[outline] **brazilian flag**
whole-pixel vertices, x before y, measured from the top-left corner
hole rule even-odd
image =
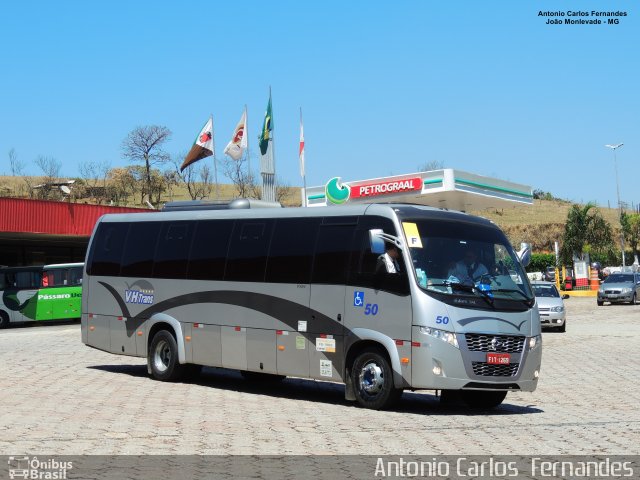
[[[262,155],[265,155],[267,151],[270,137],[270,133],[273,128],[272,113],[272,108],[271,95],[270,95],[266,112],[264,120],[261,134],[259,138],[259,144],[260,150]]]

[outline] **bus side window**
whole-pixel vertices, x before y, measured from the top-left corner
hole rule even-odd
[[[236,221],[231,240],[225,273],[225,281],[264,282],[268,252],[274,223],[273,219],[248,219]]]
[[[309,284],[310,282],[313,254],[317,232],[319,226],[320,218],[287,218],[277,220],[271,243],[267,265],[265,281],[271,283]]]
[[[231,233],[233,229],[235,220],[202,220],[197,222],[195,231],[189,255],[189,262],[187,272],[187,278],[197,280],[223,280],[227,254]]]
[[[41,282],[41,272],[35,271],[26,271],[22,272],[16,272],[15,279],[15,287],[19,289],[36,289],[40,288]]]
[[[82,283],[83,270],[82,267],[74,267],[69,269],[68,274],[69,281],[68,282],[69,285],[74,286],[81,285]]]
[[[380,228],[386,233],[397,236],[392,220],[381,217],[368,217],[364,216],[361,220],[355,235],[353,251],[351,255],[349,273],[349,285],[387,291],[403,295],[409,294],[407,279],[407,269],[402,256],[398,260],[400,267],[400,274],[387,274],[377,270],[379,255],[371,252],[369,237],[369,229]]]
[[[163,224],[156,248],[153,271],[153,277],[158,278],[169,278],[182,279],[186,277],[188,262],[188,255],[195,228],[195,221],[181,221],[177,222],[167,222]]]
[[[161,222],[140,222],[131,224],[128,232],[122,259],[121,276],[136,277],[150,277],[153,267],[153,263],[156,243],[160,232]]]
[[[120,264],[124,248],[124,243],[128,233],[129,224],[125,223],[120,223],[102,222],[99,226],[94,238],[88,258],[87,271],[90,275],[119,276],[120,272]]]
[[[351,244],[354,232],[354,224],[330,224],[328,225],[321,225],[319,229],[314,258],[312,278],[312,283],[321,284],[331,284],[340,285],[346,283],[346,272],[350,255]]]

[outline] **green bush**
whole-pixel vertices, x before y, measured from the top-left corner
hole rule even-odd
[[[550,254],[542,253],[533,253],[531,256],[531,260],[529,264],[526,268],[526,272],[544,272],[547,266],[555,266],[555,254],[551,253]]]

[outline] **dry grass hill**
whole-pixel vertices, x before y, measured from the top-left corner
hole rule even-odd
[[[499,225],[507,234],[513,245],[519,245],[521,241],[532,243],[534,252],[553,252],[554,241],[561,241],[567,216],[572,203],[560,200],[540,200],[536,199],[533,206],[517,206],[512,208],[500,210],[469,212],[489,219]],[[597,207],[603,216],[612,226],[614,230],[614,235],[619,236],[618,214],[616,209]]]

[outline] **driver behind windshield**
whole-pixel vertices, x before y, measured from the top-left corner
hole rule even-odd
[[[449,277],[449,281],[456,282],[467,285],[475,285],[484,275],[488,274],[488,270],[482,263],[478,261],[478,256],[476,251],[471,247],[467,247],[465,251],[462,259],[451,266],[448,273]]]

